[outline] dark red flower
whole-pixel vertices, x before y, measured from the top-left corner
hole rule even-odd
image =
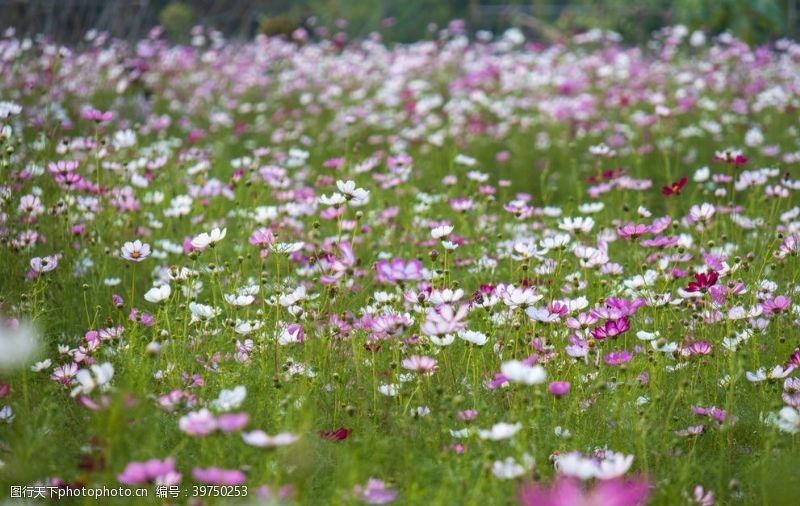
[[[340,441],[346,439],[353,430],[343,427],[334,430],[328,431],[320,431],[320,436],[324,439],[334,441]]]
[[[675,195],[679,194],[683,187],[687,184],[688,180],[686,177],[682,177],[679,181],[674,182],[670,185],[666,186],[663,186],[661,191],[663,195],[667,196],[671,195]]]
[[[693,292],[704,291],[716,284],[719,277],[719,274],[715,271],[711,271],[708,273],[699,273],[694,275],[695,281],[689,283],[686,289],[687,292]]]

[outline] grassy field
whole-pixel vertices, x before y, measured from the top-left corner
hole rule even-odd
[[[0,39],[0,492],[5,499],[35,487],[148,489],[148,498],[104,498],[101,503],[318,504],[556,505],[797,504],[800,401],[798,318],[800,45],[784,40],[761,48],[675,28],[660,31],[646,48],[629,48],[606,32],[590,32],[558,47],[528,44],[513,30],[491,40],[469,40],[456,31],[410,45],[388,47],[374,39],[342,46],[328,39],[227,41],[211,31],[196,31],[191,45],[173,46],[157,33],[133,45],[92,34],[81,47],[62,48],[42,40]]]

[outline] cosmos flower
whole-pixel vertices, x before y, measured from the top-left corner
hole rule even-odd
[[[661,193],[666,196],[675,195],[679,194],[684,187],[688,183],[688,179],[686,177],[682,177],[681,179],[666,186],[662,187]]]
[[[246,480],[246,476],[243,471],[232,469],[224,469],[216,467],[204,468],[195,467],[192,471],[192,475],[197,482],[213,485],[234,486],[243,484]]]
[[[615,337],[629,330],[630,326],[627,317],[622,317],[616,320],[609,320],[597,327],[591,329],[591,333],[594,338],[600,340]]]
[[[480,439],[496,441],[512,438],[515,433],[522,429],[522,425],[519,423],[512,424],[501,422],[493,425],[491,429],[487,430],[479,430],[478,435]]]
[[[368,504],[386,504],[395,500],[398,494],[396,490],[390,489],[383,481],[370,477],[365,485],[355,485],[352,492],[361,500]]]
[[[547,375],[545,370],[542,366],[537,364],[533,365],[529,365],[523,362],[514,360],[504,362],[501,366],[501,373],[507,381],[514,383],[520,383],[526,385],[533,385],[545,382]]]
[[[106,386],[114,376],[114,366],[107,362],[102,364],[97,364],[91,365],[89,369],[82,369],[77,372],[75,378],[76,384],[71,393],[72,398],[78,395],[88,395],[98,388]]]
[[[142,485],[151,483],[161,486],[166,486],[177,485],[181,482],[182,476],[175,468],[175,460],[170,457],[162,461],[154,458],[144,462],[130,462],[123,471],[117,478],[121,484],[130,486],[137,485]]]
[[[202,233],[192,239],[190,244],[196,249],[202,251],[208,247],[212,247],[225,238],[227,232],[227,228],[215,228],[209,233]]]
[[[410,281],[422,279],[422,273],[423,267],[421,262],[416,259],[412,259],[407,262],[400,258],[395,258],[390,262],[386,260],[380,260],[376,265],[376,281],[384,283],[396,284],[399,281]]]
[[[570,383],[567,381],[553,381],[548,386],[548,391],[553,395],[557,397],[561,397],[567,394],[570,388]]]
[[[642,506],[646,503],[650,492],[648,482],[642,479],[626,480],[618,479],[597,481],[591,489],[585,489],[579,481],[569,478],[559,477],[549,489],[535,483],[529,483],[521,486],[518,493],[520,505],[527,506]]]
[[[427,374],[432,374],[437,369],[437,361],[431,357],[425,356],[412,355],[409,358],[403,359],[402,364],[403,368],[412,371]]]
[[[147,258],[151,253],[151,248],[149,244],[143,243],[138,239],[132,242],[125,242],[121,250],[121,257],[124,259],[136,262],[140,262]]]
[[[212,433],[218,429],[218,425],[216,417],[207,409],[204,408],[196,412],[191,412],[179,419],[179,427],[181,431],[194,436],[204,436]]]
[[[426,312],[425,320],[421,326],[421,331],[429,336],[440,336],[444,334],[453,334],[463,330],[466,324],[465,321],[469,308],[467,304],[459,304],[456,309],[451,305],[446,304],[433,308],[428,308]]]
[[[26,321],[13,318],[6,320],[0,316],[0,371],[9,371],[21,368],[26,366],[35,359],[39,352],[41,343],[41,338],[36,328]]]
[[[280,433],[274,436],[270,436],[261,430],[255,430],[250,432],[242,433],[242,437],[245,443],[251,446],[266,448],[270,448],[289,445],[297,441],[299,437],[292,433],[286,432]]]
[[[171,288],[169,284],[165,284],[158,287],[154,287],[147,291],[144,295],[145,300],[149,302],[155,303],[159,303],[167,300],[171,294]]]
[[[719,274],[715,271],[711,271],[707,273],[698,273],[694,275],[695,281],[689,283],[685,291],[690,293],[697,292],[703,292],[716,284],[719,278]]]

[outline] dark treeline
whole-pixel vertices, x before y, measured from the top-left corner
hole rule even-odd
[[[45,34],[61,42],[78,42],[87,31],[94,28],[120,38],[133,39],[144,36],[150,27],[160,23],[174,40],[186,39],[192,26],[201,25],[213,27],[232,37],[250,37],[258,33],[273,35],[290,33],[298,27],[325,26],[329,32],[344,32],[350,37],[363,37],[378,29],[387,41],[411,41],[430,36],[432,31],[453,19],[465,19],[470,30],[490,30],[496,32],[514,26],[524,29],[534,38],[551,39],[592,28],[614,29],[633,43],[645,41],[653,31],[664,25],[680,23],[692,28],[703,28],[713,33],[728,30],[747,41],[757,43],[785,36],[796,37],[800,31],[799,15],[800,0],[606,0],[602,1],[584,0],[182,0],[0,0],[0,29],[14,28],[18,35]]]

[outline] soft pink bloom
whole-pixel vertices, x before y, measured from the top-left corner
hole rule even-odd
[[[634,480],[613,479],[596,481],[591,491],[584,489],[579,480],[561,477],[548,489],[539,484],[531,483],[523,485],[518,492],[519,503],[523,506],[637,506],[646,504],[649,493],[649,486],[647,481],[638,479]]]
[[[413,355],[402,361],[402,366],[406,369],[417,372],[432,374],[436,369],[437,365],[437,361],[431,357],[425,356]]]
[[[217,430],[218,426],[217,420],[208,409],[204,408],[196,412],[191,412],[184,416],[179,421],[179,426],[180,430],[191,435],[200,436],[208,435]]]
[[[398,493],[397,491],[387,488],[385,483],[383,481],[372,478],[370,478],[365,486],[357,485],[353,489],[354,493],[358,495],[360,499],[369,504],[386,504],[393,501],[396,497]]]
[[[151,483],[168,486],[173,485],[178,485],[181,481],[182,475],[175,470],[175,460],[171,457],[161,461],[157,459],[153,459],[143,462],[130,462],[122,473],[118,475],[119,482],[125,485],[139,485]]]
[[[199,468],[195,467],[192,472],[193,477],[200,482],[213,485],[222,485],[233,486],[243,484],[246,480],[246,476],[243,471],[224,469],[215,467],[205,468]]]

